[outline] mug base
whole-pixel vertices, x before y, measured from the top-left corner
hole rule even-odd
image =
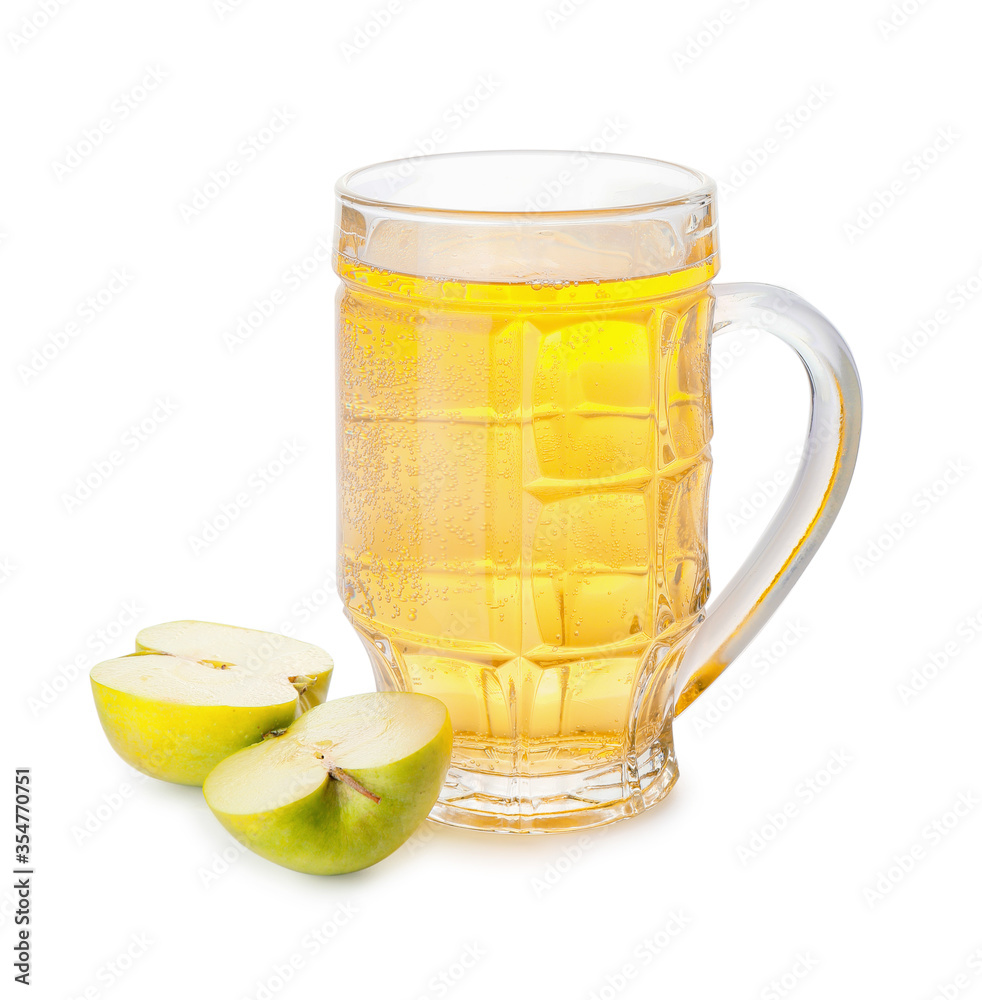
[[[451,765],[441,796],[429,817],[433,821],[454,827],[500,833],[523,834],[574,832],[603,826],[637,814],[653,806],[668,794],[679,776],[673,744],[659,742],[650,747],[634,765],[624,762],[602,764],[588,771],[530,775],[498,774]]]

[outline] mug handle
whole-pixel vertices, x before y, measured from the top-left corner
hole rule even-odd
[[[811,384],[811,411],[807,438],[798,469],[785,498],[761,539],[719,597],[712,602],[683,655],[676,683],[676,715],[698,697],[755,636],[785,598],[825,538],[841,506],[853,473],[859,444],[862,406],[859,378],[850,351],[835,328],[820,312],[794,293],[780,287],[754,283],[737,283],[714,286],[716,301],[713,340],[722,333],[746,328],[769,332],[790,346],[803,362]]]

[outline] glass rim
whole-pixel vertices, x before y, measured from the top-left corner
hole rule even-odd
[[[592,219],[655,213],[660,210],[700,204],[713,199],[716,193],[716,184],[710,176],[701,171],[675,162],[638,155],[601,151],[558,149],[499,149],[493,150],[451,151],[381,161],[356,168],[343,174],[336,182],[334,192],[340,202],[353,206],[362,206],[382,212],[424,218],[430,216],[441,219],[505,220],[526,219],[558,221]],[[390,168],[395,171],[402,165],[411,164],[415,173],[421,163],[437,160],[471,162],[505,156],[552,157],[559,158],[586,157],[591,160],[629,162],[648,168],[685,175],[690,179],[689,187],[680,194],[614,206],[552,209],[548,208],[480,209],[439,207],[417,204],[412,199],[384,198],[360,193],[356,186],[357,176]]]

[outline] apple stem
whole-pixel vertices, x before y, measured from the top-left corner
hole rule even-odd
[[[370,799],[375,805],[380,801],[380,797],[371,792],[341,768],[333,766],[328,769],[329,775],[333,778],[340,780],[359,793]]]
[[[318,754],[314,755],[319,759],[326,762],[324,763],[330,777],[341,781],[376,804],[380,801],[380,797],[371,792],[345,771],[341,768],[334,764],[327,763],[323,754]]]

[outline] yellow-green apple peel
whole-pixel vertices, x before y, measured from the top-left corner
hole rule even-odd
[[[111,745],[124,760],[147,775],[178,783],[200,786],[213,767],[230,754],[261,740],[266,733],[288,726],[307,707],[324,699],[333,667],[330,655],[317,647],[286,636],[212,623],[185,621],[153,626],[137,634],[137,653],[96,664],[89,675],[99,717]]]
[[[449,714],[441,701],[424,695],[404,692],[383,692],[340,698],[311,709],[282,733],[276,734],[225,759],[208,775],[203,790],[208,805],[228,831],[244,845],[269,860],[298,871],[316,874],[338,874],[362,869],[383,859],[409,838],[436,803],[450,764],[452,736]]]

